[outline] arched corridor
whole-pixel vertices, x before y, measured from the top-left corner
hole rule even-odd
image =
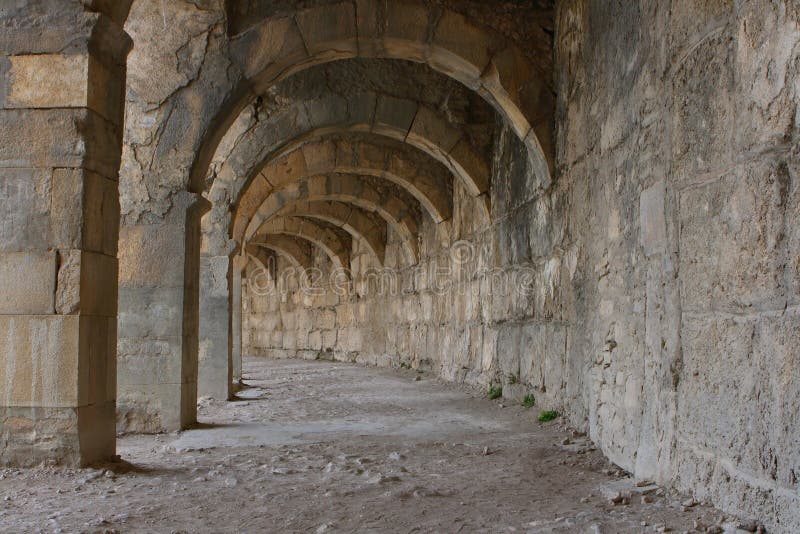
[[[92,465],[106,465],[120,450],[131,465],[115,463],[132,521],[162,521],[164,507],[145,512],[129,507],[159,496],[210,500],[191,462],[223,474],[235,471],[228,506],[260,493],[274,499],[270,520],[286,529],[316,529],[329,521],[322,508],[305,518],[300,496],[317,495],[316,484],[353,484],[342,511],[329,520],[347,530],[635,529],[638,522],[717,532],[726,521],[785,534],[800,530],[800,8],[795,0],[753,0],[749,2],[606,1],[599,0],[13,0],[0,3],[0,490],[23,505],[11,530],[37,527],[23,486],[62,480],[67,486]],[[448,488],[428,518],[401,506],[385,513],[367,508],[359,497],[413,502],[434,486],[425,474],[441,463]],[[662,489],[654,503],[602,494],[604,469],[620,470],[628,485],[652,483]],[[313,461],[262,481],[251,468],[296,447]],[[372,486],[353,468],[348,453],[377,462],[388,471]],[[79,524],[81,499],[58,495],[72,530],[103,526]],[[393,439],[420,454],[407,456],[404,476],[387,460]],[[180,521],[216,524],[210,505],[205,511],[187,500]],[[596,451],[578,455],[555,445],[573,432]],[[499,439],[498,452],[470,462],[474,447]],[[342,452],[359,436],[377,452]],[[539,426],[538,414],[557,414],[557,424]],[[201,454],[192,439],[219,443]]]

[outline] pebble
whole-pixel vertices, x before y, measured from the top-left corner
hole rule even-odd
[[[611,496],[610,500],[611,504],[618,505],[626,505],[630,503],[630,493],[617,492]]]
[[[737,528],[750,532],[756,532],[760,529],[761,525],[757,522],[753,520],[746,521],[741,521],[737,523]]]
[[[272,468],[271,473],[275,475],[286,475],[293,474],[296,472],[295,471],[289,468],[282,467],[278,467],[276,468]]]

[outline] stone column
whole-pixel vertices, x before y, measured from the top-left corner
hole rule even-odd
[[[229,289],[232,277],[230,273],[232,262],[228,256],[209,256],[203,255],[201,259],[200,272],[200,325],[198,393],[200,397],[209,397],[226,401],[231,393],[232,376],[230,355],[231,351],[230,333],[231,325],[231,293]]]
[[[80,2],[35,3],[17,2],[0,11],[0,220],[0,449],[0,464],[31,465],[46,461],[80,466],[115,454],[114,420],[116,385],[117,248],[119,220],[118,173],[120,162],[125,82],[125,59],[131,43],[119,24],[102,14],[87,11]]]
[[[246,266],[246,257],[236,256],[232,272],[231,295],[231,351],[232,379],[234,387],[241,381],[242,375],[242,300],[243,295],[242,290],[244,270]]]
[[[118,378],[119,388],[118,430],[145,432],[169,431],[185,428],[196,421],[200,242],[200,219],[208,208],[208,202],[196,193],[183,192],[174,195],[171,209],[163,219],[146,224],[123,226],[120,231],[120,267],[119,354]]]
[[[235,253],[230,256],[202,256],[200,264],[200,327],[198,385],[198,396],[226,400],[233,396],[235,384],[241,377],[241,315],[242,297],[241,290],[243,266],[247,259]]]

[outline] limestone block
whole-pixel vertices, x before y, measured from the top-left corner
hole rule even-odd
[[[80,322],[78,385],[79,389],[79,405],[98,405],[116,400],[116,339],[115,335],[116,319],[97,316],[81,315]]]
[[[0,423],[5,431],[0,436],[0,446],[4,451],[2,458],[2,463],[24,467],[33,467],[56,457],[62,464],[81,465],[80,444],[78,433],[78,411],[73,408],[53,408],[1,406],[0,411]]]
[[[782,309],[786,300],[783,260],[784,248],[783,234],[786,205],[783,195],[789,179],[784,166],[770,161],[743,164],[718,180],[699,187],[683,190],[680,195],[680,275],[684,307],[688,309],[725,309],[729,310],[756,309]]]
[[[737,18],[738,29],[734,38],[736,42],[735,64],[736,78],[736,127],[733,133],[738,147],[769,146],[783,142],[792,132],[796,137],[798,129],[795,106],[800,96],[797,68],[791,66],[796,57],[792,51],[800,40],[796,17],[790,9],[784,9],[780,3],[755,2],[745,5]]]
[[[0,314],[50,314],[54,312],[54,298],[56,290],[56,251],[8,252],[0,254],[0,293],[3,297],[0,301]]]
[[[287,330],[283,332],[282,348],[294,350],[298,347],[297,342],[297,335],[296,331],[292,330]]]
[[[513,376],[518,379],[520,375],[520,363],[519,356],[521,349],[522,328],[518,325],[506,323],[499,331],[497,339],[497,350],[499,370],[506,376]]]
[[[786,488],[797,482],[791,472],[800,462],[796,446],[797,424],[794,415],[800,403],[800,391],[791,371],[797,367],[798,319],[794,314],[781,317],[767,317],[741,321],[710,316],[693,316],[683,322],[681,338],[684,346],[684,366],[678,388],[678,442],[692,443],[697,450],[713,450],[717,456],[731,462],[735,469],[734,477],[739,478],[739,473],[746,473],[748,485],[751,476],[762,485],[771,480]],[[685,452],[689,459],[694,451],[690,450]],[[706,485],[703,479],[692,482]]]
[[[120,228],[119,268],[119,279],[120,287],[142,287],[155,286],[167,288],[183,286],[184,262],[184,224],[162,224],[160,225],[148,225],[124,226]]]
[[[228,274],[230,262],[228,256],[211,256],[201,255],[200,260],[200,283],[201,301],[205,298],[223,297],[227,300],[229,293],[229,289]]]
[[[365,133],[369,132],[374,118],[374,114],[378,97],[377,93],[371,92],[363,92],[349,97],[348,102],[348,131],[355,132]],[[337,126],[332,124],[332,130],[336,130]]]
[[[0,110],[0,167],[80,167],[86,154],[85,144],[77,142],[85,137],[78,130],[79,123],[86,118],[87,113],[84,109],[65,110]]]
[[[309,333],[308,338],[308,345],[311,349],[316,350],[321,350],[323,345],[322,340],[322,335],[321,331],[316,330]]]
[[[119,291],[119,325],[120,353],[125,339],[134,340],[149,339],[158,340],[170,340],[178,345],[182,335],[184,291],[183,287],[175,288],[147,288],[121,287]]]
[[[467,139],[462,137],[452,149],[449,154],[448,160],[457,170],[459,174],[471,178],[465,184],[470,194],[476,196],[489,191],[490,172],[486,163],[482,157],[476,152]]]
[[[787,255],[789,259],[785,268],[787,283],[788,298],[791,304],[800,304],[800,151],[795,151],[788,161],[788,170],[792,180],[787,201],[786,215],[787,237]]]
[[[516,46],[511,45],[506,47],[494,55],[481,77],[481,84],[490,101],[496,102],[496,106],[503,110],[503,115],[509,120],[514,131],[518,136],[524,138],[530,130],[532,118],[536,116],[541,108],[536,101],[533,91],[525,89],[539,87],[531,83],[534,73],[530,63]]]
[[[355,14],[353,3],[342,3],[326,5],[301,11],[296,14],[295,19],[302,35],[307,48],[311,55],[323,53],[335,53],[337,57],[352,57],[358,54]]]
[[[311,100],[303,102],[306,118],[311,129],[320,128],[335,125],[345,124],[350,122],[349,106],[348,105],[349,101],[343,97],[336,95],[326,97],[316,100]],[[290,139],[295,136],[290,135],[283,135],[284,139]],[[355,123],[360,121],[351,121]]]
[[[331,142],[320,142],[316,143],[310,143],[303,145],[301,149],[304,160],[304,164],[308,170],[309,174],[314,174],[324,172],[328,170],[330,166],[330,162],[336,160],[336,145]]]
[[[667,251],[665,209],[665,183],[660,181],[641,192],[639,206],[640,232],[640,242],[647,257],[660,253],[662,254]]]
[[[36,55],[22,55],[10,56],[11,67],[9,72],[8,93],[5,97],[5,108],[53,108],[84,107],[88,104],[89,55],[73,54],[66,55],[58,54],[38,54]]]
[[[68,169],[54,169],[53,174],[53,203],[52,226],[57,246],[64,248],[80,248],[112,256],[117,256],[117,244],[119,229],[119,193],[116,180],[110,180],[90,171],[79,171]],[[81,239],[76,239],[75,234],[81,230],[81,207],[83,215]]]
[[[151,433],[177,430],[182,428],[182,389],[178,384],[168,383],[151,383],[130,385],[120,384],[118,389],[117,412],[117,431],[140,432]],[[196,404],[196,395],[194,400]]]
[[[74,249],[68,250],[58,251],[58,268],[55,301],[55,309],[57,314],[72,314],[80,311],[81,279],[82,251]]]
[[[277,331],[272,333],[269,343],[264,344],[271,347],[283,347],[283,337],[284,331]]]
[[[82,401],[79,388],[79,368],[80,357],[80,318],[76,316],[27,315],[23,316],[0,315],[0,384],[4,384],[2,404],[6,406],[77,407]]]
[[[308,332],[304,330],[296,330],[296,336],[295,345],[298,350],[306,349],[308,346]]]
[[[347,147],[346,151],[341,149],[337,155],[337,164],[344,166],[357,166],[374,169],[386,169],[388,164],[387,157],[398,160],[395,164],[396,165],[395,174],[403,175],[411,172],[400,168],[407,161],[400,154],[390,151],[379,145],[365,142],[361,142]],[[378,105],[386,105],[390,102],[385,96],[379,99]],[[376,113],[376,122],[380,114]]]
[[[96,56],[90,54],[88,68],[88,92],[86,96],[88,108],[94,111],[110,122],[121,127],[124,119],[126,69],[123,64],[112,64],[102,57],[102,52]]]
[[[428,52],[428,31],[430,15],[428,8],[422,3],[417,1],[383,2],[376,0],[359,0],[357,6],[359,37],[359,47],[361,54],[366,56],[387,57],[423,62]]]
[[[260,24],[237,36],[231,43],[233,57],[239,61],[245,76],[249,78],[256,78],[259,83],[258,87],[273,80],[275,76],[289,65],[295,64],[307,56],[302,36],[292,18],[271,17]]]
[[[336,323],[336,311],[327,309],[321,311],[319,315],[316,323],[318,327],[323,330],[330,330],[334,328]]]
[[[337,347],[337,330],[326,330],[322,332],[322,348],[325,350],[331,350]]]
[[[296,327],[298,331],[307,331],[311,330],[314,324],[313,318],[310,310],[304,309],[300,309],[295,313],[296,321]]]
[[[75,137],[72,142],[77,149],[84,151],[80,166],[88,170],[93,171],[109,179],[117,180],[121,162],[121,152],[119,148],[122,139],[122,132],[119,125],[110,121],[101,115],[91,110],[75,110],[73,118],[81,142],[75,144]],[[56,110],[61,113],[67,110]],[[56,113],[55,109],[50,113]],[[65,142],[59,139],[59,143]]]
[[[0,206],[2,210],[0,217],[0,250],[13,252],[33,248],[48,249],[51,245],[51,224],[53,233],[70,234],[71,240],[77,240],[80,230],[80,187],[75,194],[71,191],[62,191],[53,180],[49,169],[10,168],[0,170]],[[69,202],[71,219],[63,216],[62,202]],[[51,197],[53,206],[51,212]]]
[[[491,327],[485,327],[483,335],[483,343],[480,362],[481,370],[485,372],[495,367],[497,354],[498,340],[498,329]]]
[[[434,68],[454,78],[473,89],[479,87],[479,80],[490,60],[490,51],[495,47],[492,38],[486,31],[473,24],[465,16],[446,9],[442,15],[437,26],[433,40],[428,63]]]
[[[526,325],[523,330],[521,344],[520,380],[548,393],[551,398],[557,398],[564,384],[564,372],[566,353],[566,331],[562,326],[550,323]]]
[[[734,50],[732,42],[724,32],[700,42],[682,61],[674,75],[672,92],[676,95],[673,114],[672,157],[675,164],[675,173],[680,179],[689,180],[695,173],[710,169],[712,165],[721,167],[732,158],[733,137],[735,129],[734,120]]]
[[[106,362],[106,383],[105,388],[106,398],[114,401],[117,397],[117,387],[118,375],[117,358],[118,338],[117,334],[118,330],[117,318],[106,318],[108,334],[106,339],[108,344],[106,354],[109,356]]]
[[[295,150],[266,167],[262,171],[262,176],[274,189],[280,186],[295,180],[299,177],[309,175],[309,169],[307,166],[308,153],[303,150]],[[248,186],[248,193],[250,193],[252,186]]]
[[[407,138],[409,142],[426,150],[444,157],[451,152],[461,137],[461,132],[445,121],[442,117],[426,106],[420,106],[417,112]]]
[[[382,95],[378,99],[373,126],[373,130],[377,133],[384,134],[400,140],[403,140],[410,129],[416,115],[418,106],[415,101]]]
[[[180,346],[175,340],[165,339],[151,339],[121,338],[117,344],[117,364],[120,371],[118,378],[119,385],[151,384],[168,383],[177,384],[181,382],[181,359]]]
[[[98,315],[112,318],[117,316],[118,290],[117,282],[118,264],[117,258],[83,250],[81,257],[80,308],[82,314]]]

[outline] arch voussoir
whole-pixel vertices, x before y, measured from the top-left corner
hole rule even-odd
[[[401,198],[382,195],[361,177],[343,174],[324,176],[313,176],[298,182],[290,182],[280,189],[274,191],[265,198],[256,211],[249,219],[238,213],[234,222],[234,237],[242,242],[250,242],[262,224],[274,217],[278,212],[291,203],[299,201],[335,201],[347,203],[375,213],[385,220],[400,237],[410,262],[415,263],[417,258],[419,226],[410,207]]]
[[[345,240],[343,236],[339,235],[330,229],[304,218],[289,216],[282,216],[272,218],[260,224],[253,239],[249,240],[249,244],[260,244],[263,236],[278,235],[292,236],[306,240],[322,250],[329,257],[335,268],[340,270],[349,269],[351,244],[349,238]]]
[[[366,210],[343,202],[335,201],[302,201],[289,204],[278,212],[277,216],[299,216],[318,219],[341,228],[365,244],[376,262],[382,266],[385,255],[386,241],[386,222],[378,217],[370,216]]]
[[[229,95],[209,129],[192,166],[190,183],[202,184],[214,152],[222,137],[218,130],[227,128],[245,107],[259,95],[290,75],[326,62],[357,57],[403,60],[423,63],[477,92],[498,111],[525,144],[534,167],[543,174],[542,180],[549,183],[553,165],[552,146],[553,93],[550,80],[542,76],[515,44],[497,33],[450,9],[433,8],[415,0],[355,0],[323,5],[303,10],[290,17],[282,16],[266,18],[233,38],[231,48],[231,60],[240,66],[243,76],[241,83]],[[385,102],[383,106],[391,115],[400,107],[413,111],[411,102]],[[458,165],[456,171],[480,172],[480,168]],[[383,135],[397,136],[401,129],[389,128]],[[380,120],[374,129],[374,133],[383,130]],[[375,101],[362,101],[367,109]],[[367,124],[357,123],[363,129]]]

